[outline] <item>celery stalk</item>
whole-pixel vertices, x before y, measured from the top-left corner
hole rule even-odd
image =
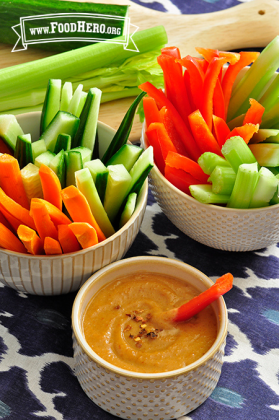
[[[230,167],[230,165],[228,161],[220,156],[214,153],[210,152],[205,152],[199,157],[198,162],[198,163],[202,169],[205,174],[210,175],[218,164],[218,166],[223,166]]]
[[[258,100],[265,86],[279,67],[279,36],[276,36],[267,46],[248,70],[233,90],[228,112],[228,121],[243,113],[245,113],[249,107],[249,97]]]
[[[234,187],[227,206],[233,208],[249,208],[252,197],[258,180],[259,175],[258,168],[258,163],[251,163],[249,164],[241,164],[238,169],[236,176]]]
[[[16,95],[29,89],[34,89],[46,86],[49,79],[54,78],[66,79],[72,76],[98,68],[121,62],[138,54],[138,52],[125,50],[122,44],[114,44],[107,42],[102,42],[80,48],[37,60],[1,69],[0,72],[0,97],[11,95]],[[133,35],[133,39],[141,54],[153,50],[159,46],[167,43],[167,36],[163,26],[159,26],[145,30],[138,31]],[[119,37],[114,40],[123,40],[125,37]]]
[[[270,203],[268,204],[272,205],[279,204],[279,175],[278,173],[275,177],[277,180],[277,188],[274,194],[274,195],[270,201]]]
[[[212,192],[217,194],[221,194],[230,195],[232,192],[236,177],[236,173],[234,171],[231,167],[221,166],[216,166],[212,173],[211,174],[209,180],[212,184]]]
[[[257,182],[249,207],[252,208],[264,207],[268,206],[270,201],[273,197],[277,189],[278,181],[271,171],[264,167],[262,167],[259,172],[258,182]]]
[[[256,144],[251,144],[249,147],[258,162],[260,166],[271,167],[275,167],[279,166],[279,144],[275,143],[260,143]]]
[[[227,123],[227,124],[231,131],[232,130],[236,127],[239,127],[243,125],[243,121],[244,121],[245,114],[242,114],[238,116],[233,119]]]
[[[228,203],[230,196],[231,195],[216,194],[212,192],[212,186],[208,184],[196,184],[198,185],[193,185],[189,186],[189,190],[190,190],[192,196],[197,200],[202,203],[209,204],[224,204]]]
[[[262,96],[259,101],[264,108],[265,108],[265,112],[267,111],[273,106],[277,99],[279,95],[279,75],[278,73],[273,81]]]
[[[255,163],[256,159],[252,152],[248,146],[243,139],[239,136],[234,136],[227,140],[223,146],[221,151],[223,155],[230,164],[233,169],[237,174],[238,168],[241,164]]]
[[[279,98],[277,98],[277,99],[271,108],[266,112],[264,112],[262,119],[261,128],[272,128],[277,124],[279,123]]]
[[[279,130],[271,129],[259,129],[257,133],[254,134],[252,139],[250,140],[249,145],[251,144],[263,142],[278,143],[279,143]]]

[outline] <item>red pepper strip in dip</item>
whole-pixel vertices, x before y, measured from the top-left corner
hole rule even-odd
[[[153,85],[149,82],[145,82],[138,87],[146,92],[150,96],[154,98],[160,109],[164,106],[169,110],[170,116],[181,139],[187,151],[187,155],[194,160],[197,161],[201,153],[190,131],[180,115],[173,105],[169,101],[164,94],[162,90],[158,89]]]
[[[195,110],[189,117],[188,116],[191,129],[194,137],[202,153],[207,152],[212,152],[222,156],[221,150],[216,140],[213,135],[199,110]]]
[[[192,299],[180,307],[171,310],[167,312],[167,316],[171,318],[173,322],[178,322],[185,321],[197,314],[221,296],[231,290],[233,286],[233,277],[231,273],[228,273],[223,275],[223,276],[216,280],[215,284],[208,289]]]
[[[210,63],[206,72],[203,87],[203,99],[201,103],[200,110],[211,132],[212,128],[213,104],[213,97],[219,74],[223,66],[226,62],[226,58],[214,58]]]

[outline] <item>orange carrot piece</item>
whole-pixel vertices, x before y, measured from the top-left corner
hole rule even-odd
[[[70,223],[69,227],[72,231],[83,249],[88,248],[97,244],[98,242],[98,238],[96,230],[88,223],[84,222],[75,222],[71,224]]]
[[[64,254],[65,253],[75,252],[81,249],[81,248],[77,239],[73,232],[69,227],[68,225],[62,224],[63,225],[58,225],[58,239],[60,244]]]
[[[52,169],[43,164],[42,163],[39,170],[39,174],[41,181],[43,192],[44,199],[49,202],[56,206],[58,209],[62,211],[61,185],[59,179],[55,173]]]
[[[235,136],[239,136],[243,138],[247,145],[255,133],[257,133],[259,129],[259,125],[257,123],[256,125],[254,124],[248,123],[250,124],[246,124],[240,127],[235,127],[230,133],[227,138],[227,139],[232,137]]]
[[[23,207],[11,198],[4,192],[2,188],[0,188],[0,202],[1,208],[3,208],[10,214],[16,218],[21,221],[21,223],[28,226],[33,229],[36,229],[35,226],[33,218],[30,216],[29,211],[25,208]]]
[[[41,238],[37,235],[36,231],[24,225],[20,225],[17,231],[18,236],[24,245],[26,249],[30,254],[37,255],[42,255],[44,252],[43,242]]]
[[[46,255],[60,255],[62,254],[62,250],[58,240],[55,239],[51,237],[45,237],[44,242],[44,250]]]
[[[144,97],[143,100],[143,106],[146,124],[147,128],[148,128],[150,124],[156,122],[160,122],[160,116],[158,108],[156,103],[154,99],[150,97]]]
[[[36,228],[36,230],[38,233],[41,239],[44,240],[46,236],[47,237],[51,237],[57,240],[58,238],[58,234],[57,229],[51,219],[46,207],[43,203],[31,199],[31,202],[30,213],[33,217]]]
[[[14,153],[13,151],[1,137],[0,138],[0,153],[12,155],[12,157]]]
[[[32,198],[32,201],[37,202],[44,204],[49,214],[52,221],[56,227],[59,225],[65,224],[67,225],[73,222],[60,210],[54,205],[48,201],[45,200],[40,198]]]
[[[259,102],[252,98],[249,99],[250,106],[246,113],[243,121],[243,125],[250,123],[254,124],[258,124],[260,125],[262,121],[262,117],[265,110],[265,109]]]
[[[21,175],[19,164],[16,158],[8,154],[4,154],[0,156],[0,186],[7,195],[24,208],[29,210],[29,204],[27,196],[24,187]]]
[[[8,250],[23,253],[27,253],[26,249],[22,243],[12,231],[7,228],[4,224],[0,223],[0,247],[1,247]]]
[[[7,211],[6,210],[4,207],[1,207],[1,202],[0,204],[0,210],[10,225],[10,228],[8,225],[7,227],[15,233],[16,233],[18,228],[22,223],[22,222]]]
[[[93,227],[94,227],[97,233],[99,242],[100,242],[106,239],[105,235],[104,235],[96,221],[92,213],[88,202],[85,197],[75,186],[71,185],[71,186],[65,188],[61,191],[61,195],[66,208],[69,214],[74,222],[85,222],[89,223]]]

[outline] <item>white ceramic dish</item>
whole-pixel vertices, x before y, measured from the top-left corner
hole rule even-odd
[[[91,274],[114,261],[121,259],[126,253],[133,242],[139,231],[144,215],[147,201],[148,189],[148,181],[146,180],[137,200],[136,210],[129,221],[119,230],[113,235],[104,241],[97,245],[74,253],[65,254],[57,256],[34,256],[10,251],[0,248],[0,282],[19,291],[31,294],[40,295],[59,295],[75,291],[89,278]],[[26,114],[18,115],[17,118],[25,133],[30,132],[33,140],[39,138],[39,130],[40,112],[34,112]],[[111,128],[99,121],[98,126],[100,150],[106,146],[116,132]]]
[[[226,251],[250,251],[263,248],[279,242],[279,204],[267,207],[255,209],[235,209],[223,207],[215,205],[201,203],[192,197],[184,193],[177,188],[166,179],[159,170],[155,164],[149,175],[150,186],[153,194],[160,207],[164,213],[174,225],[184,233],[193,239],[207,246]],[[145,132],[145,126],[143,126],[141,141],[142,145],[145,149],[147,140]]]
[[[227,312],[225,303],[222,297],[212,304],[218,321],[218,335],[213,345],[207,353],[196,362],[181,369],[157,374],[137,373],[118,368],[105,361],[93,351],[84,338],[82,326],[82,317],[88,302],[101,287],[119,277],[133,274],[140,271],[153,272],[173,276],[186,281],[203,291],[213,284],[207,276],[198,270],[184,263],[171,259],[159,257],[135,257],[116,262],[102,269],[91,277],[82,287],[79,291],[74,302],[72,313],[73,341],[75,373],[84,391],[92,401],[103,409],[114,415],[125,419],[144,420],[160,420],[175,419],[192,411],[204,402],[213,391],[220,377],[227,331]]]

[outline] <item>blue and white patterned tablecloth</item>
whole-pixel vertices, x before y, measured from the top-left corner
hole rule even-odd
[[[172,225],[160,210],[150,192],[148,204],[141,230],[126,257],[141,255],[157,255],[179,259],[201,270],[213,280],[228,271],[234,275],[234,289],[224,296],[229,314],[228,336],[223,368],[219,383],[209,399],[199,408],[182,419],[185,420],[272,420],[279,419],[279,252],[278,244],[256,252],[236,253],[215,250],[200,244],[187,237]],[[85,395],[73,373],[71,326],[71,309],[75,294],[53,297],[26,296],[0,284],[0,419],[11,420],[111,420],[115,418],[98,407]],[[136,3],[160,10],[175,13],[188,13],[211,12],[233,6],[240,3],[234,0],[219,1],[215,0],[162,0],[154,2],[150,0],[143,0]]]

